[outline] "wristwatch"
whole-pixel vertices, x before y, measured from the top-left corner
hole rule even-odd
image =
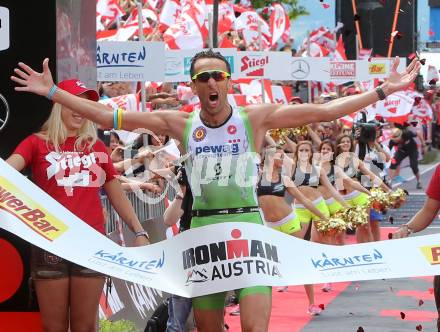
[[[379,98],[379,100],[383,100],[386,99],[386,95],[382,88],[379,85],[375,90]]]
[[[144,236],[149,240],[149,236],[147,232],[143,230],[144,231],[140,231],[135,233],[135,237]]]
[[[414,231],[410,228],[408,224],[404,224],[399,228],[404,229],[402,228],[406,229],[406,233],[407,233],[406,235],[408,236],[414,233]]]

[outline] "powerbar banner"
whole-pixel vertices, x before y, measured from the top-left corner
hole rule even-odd
[[[329,246],[300,240],[264,226],[247,223],[229,223],[218,224],[187,231],[171,239],[144,247],[121,247],[89,227],[31,182],[0,159],[0,226],[31,243],[73,262],[115,277],[182,296],[191,297],[258,285],[274,286],[317,283],[435,275],[440,273],[440,235],[432,235],[363,244],[342,246]]]

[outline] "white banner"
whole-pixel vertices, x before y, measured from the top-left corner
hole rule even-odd
[[[284,52],[242,52],[237,52],[237,59],[238,67],[237,78],[266,78],[274,80],[280,80],[287,79],[288,74],[285,69],[289,67],[291,57],[290,53]]]
[[[247,223],[225,223],[212,225],[187,231],[171,239],[145,247],[128,248],[119,246],[84,223],[22,175],[0,160],[0,226],[31,243],[73,262],[112,276],[182,296],[191,297],[259,285],[273,286],[311,284],[317,283],[435,275],[440,273],[440,234],[404,239],[343,246],[330,246],[300,240],[264,226]]]
[[[234,48],[214,49],[224,55],[231,66],[232,79],[247,78],[262,78],[274,80],[293,80],[331,82],[342,84],[347,81],[367,81],[375,79],[382,79],[388,76],[393,58],[374,58],[369,60],[343,61],[332,61],[326,57],[292,57],[286,52],[238,52]],[[189,81],[191,59],[201,49],[181,50],[165,50],[163,42],[137,42],[131,41],[119,42],[100,41],[97,45],[97,76],[99,81],[152,81],[185,82]],[[402,58],[398,71],[404,71],[406,64]]]
[[[289,80],[310,81],[328,81],[329,77],[329,72],[330,62],[329,58],[325,58],[301,57],[292,57],[290,64],[290,75]],[[287,67],[283,69],[287,74]]]
[[[283,79],[304,80],[309,80],[325,82],[332,82],[340,84],[350,81],[367,81],[375,79],[382,79],[388,77],[393,59],[389,58],[376,58],[369,61],[365,60],[347,61],[332,61],[328,58],[320,57],[295,57],[291,58],[290,77]],[[398,68],[399,72],[405,71],[406,61],[402,58]],[[286,72],[284,69],[284,77],[286,77]]]
[[[97,62],[96,66],[97,70],[97,81],[164,81],[165,64],[164,60],[165,56],[164,42],[149,42],[133,41],[125,42],[97,41]]]
[[[165,54],[165,81],[170,82],[187,82],[191,80],[190,75],[190,70],[191,60],[194,55],[200,51],[200,49],[194,49],[192,50],[167,50]],[[226,59],[229,63],[231,67],[231,75],[233,79],[237,78],[236,56],[237,52],[236,49],[229,48],[227,49],[214,49],[214,51],[219,51]]]

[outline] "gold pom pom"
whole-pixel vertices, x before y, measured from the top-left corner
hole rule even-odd
[[[286,137],[290,135],[291,129],[287,128],[276,128],[278,129],[273,129],[269,130],[269,133],[270,135],[274,140],[277,144],[281,144],[282,145],[286,143]]]
[[[292,129],[291,131],[294,136],[307,136],[308,134],[307,126],[300,126],[302,127],[297,127]]]
[[[347,229],[355,229],[359,226],[365,225],[369,223],[368,214],[366,208],[360,206],[356,206],[350,208],[341,210],[336,213],[330,217],[328,221],[320,221],[316,222],[316,229],[321,233],[328,235],[336,234],[336,233],[344,231]]]
[[[404,190],[400,188],[396,189],[398,190],[393,191],[390,195],[390,203],[392,207],[392,208],[396,209],[406,202],[406,196],[407,196]]]
[[[369,198],[369,203],[371,207],[380,212],[385,210],[390,207],[395,209],[400,207],[406,200],[406,194],[403,189],[399,188],[391,193],[386,193],[378,188],[374,188],[370,190],[371,194]]]
[[[347,228],[351,229],[355,229],[359,226],[361,226],[367,224],[369,220],[368,219],[368,214],[366,208],[361,206],[355,206],[340,212],[344,214],[345,219],[347,226]]]
[[[301,126],[303,127],[291,128],[281,128],[273,129],[269,130],[269,132],[270,136],[274,139],[277,144],[281,144],[282,145],[286,143],[286,137],[287,137],[292,134],[294,136],[307,136],[308,132],[308,130],[306,126]]]
[[[389,207],[392,205],[391,202],[391,196],[383,191],[382,189],[377,188],[373,188],[369,191],[371,192],[371,196],[369,198],[369,205],[374,209],[380,212],[384,211]]]
[[[346,230],[347,227],[345,221],[341,217],[337,216],[334,216],[329,218],[329,219],[324,221],[322,220],[316,222],[316,229],[321,233],[327,235],[333,235]]]

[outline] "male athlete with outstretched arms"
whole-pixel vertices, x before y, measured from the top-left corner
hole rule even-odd
[[[194,197],[192,228],[221,222],[236,221],[262,224],[255,192],[256,180],[249,185],[246,179],[257,175],[258,160],[252,158],[246,163],[240,162],[240,156],[246,154],[259,153],[267,131],[273,128],[293,128],[316,122],[327,122],[355,112],[397,91],[406,89],[415,78],[420,68],[420,63],[414,59],[403,73],[398,73],[396,69],[399,63],[399,58],[394,61],[389,78],[381,86],[372,91],[337,99],[325,104],[300,104],[290,105],[268,104],[249,105],[235,110],[227,101],[231,72],[229,64],[221,54],[209,50],[197,53],[192,60],[190,71],[193,91],[200,98],[201,110],[190,114],[176,111],[160,111],[148,113],[109,111],[108,107],[99,103],[77,97],[58,88],[54,83],[48,65],[48,59],[43,60],[43,72],[39,73],[21,62],[15,70],[15,75],[10,78],[18,84],[15,90],[35,93],[46,97],[71,109],[79,115],[91,120],[107,128],[116,127],[131,131],[140,128],[145,128],[155,133],[168,135],[180,141],[182,154],[189,153],[186,165]],[[240,317],[243,331],[267,331],[271,312],[271,288],[267,286],[259,286],[236,290],[240,303]],[[198,331],[223,332],[223,316],[225,292],[194,298],[193,305]]]

